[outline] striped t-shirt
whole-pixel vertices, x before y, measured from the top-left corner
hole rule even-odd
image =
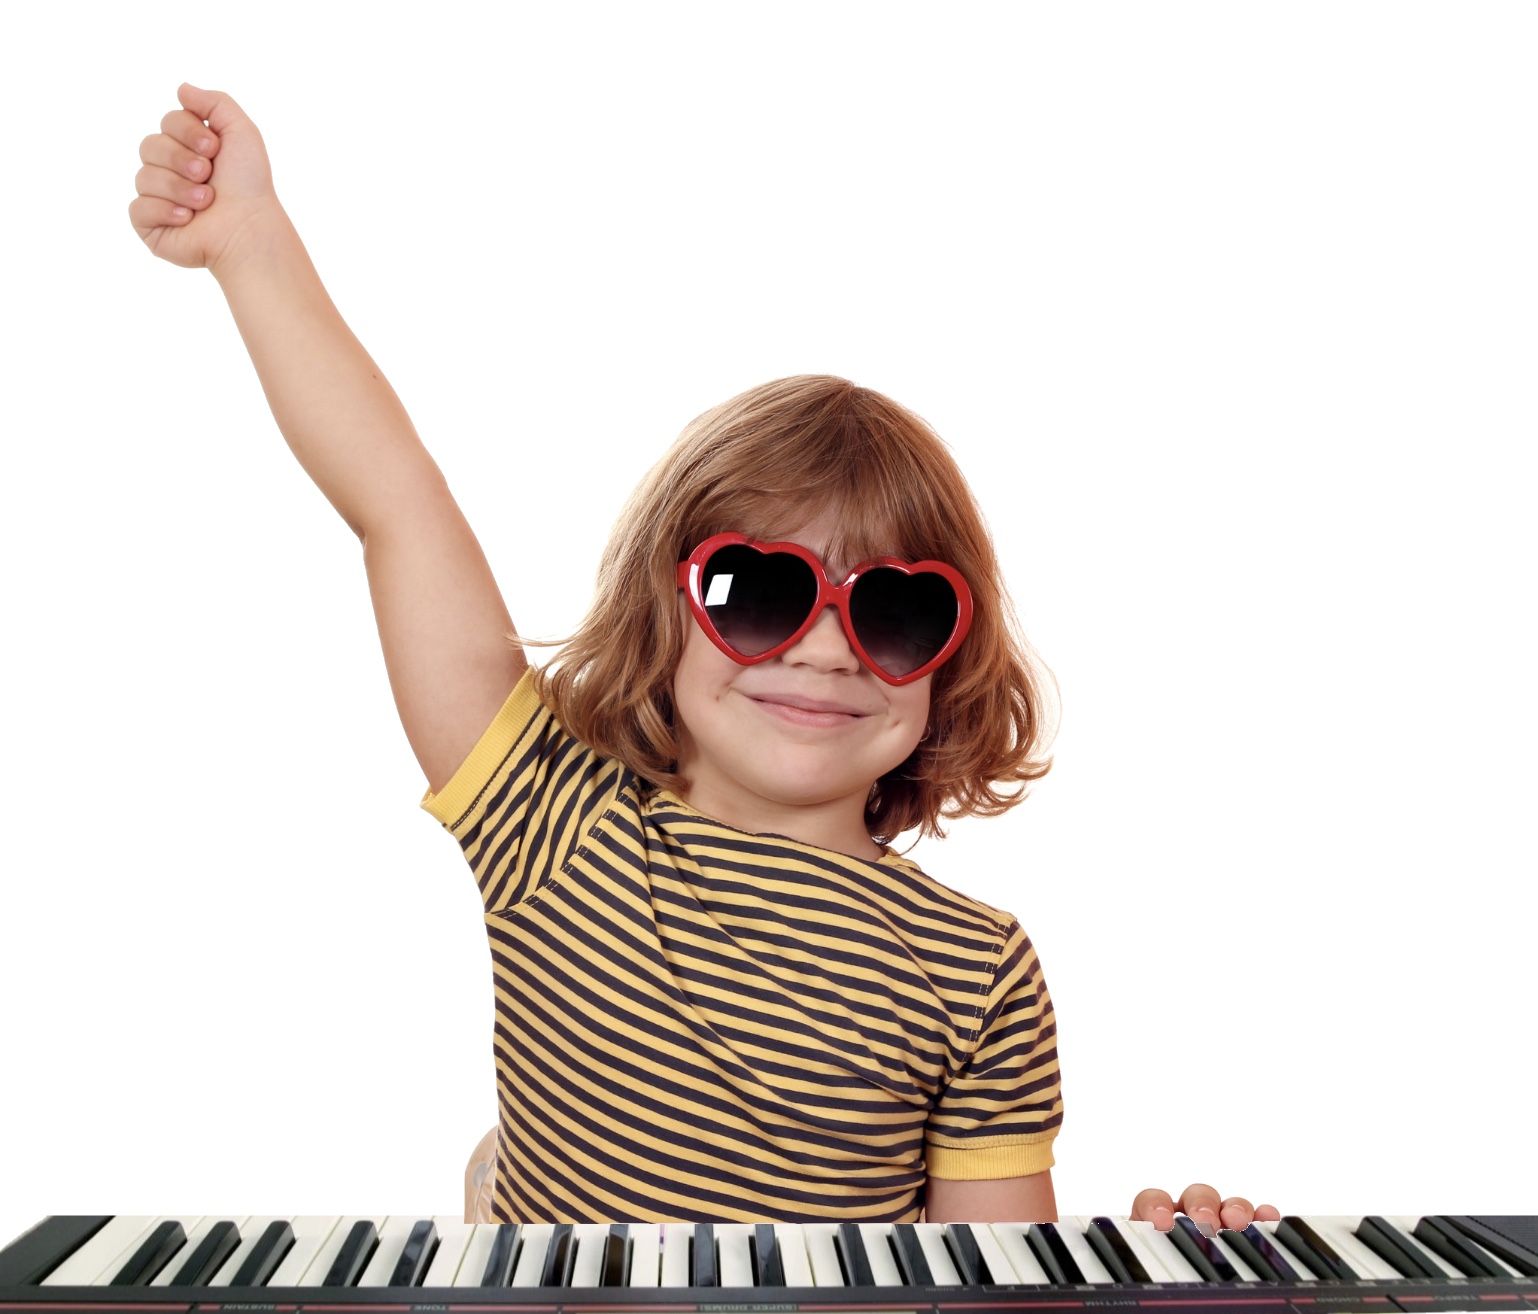
[[[1023,1176],[1049,1169],[1062,1112],[1053,1009],[1033,946],[1013,916],[942,886],[891,849],[868,861],[775,834],[752,834],[708,818],[566,733],[539,699],[528,670],[451,781],[420,804],[456,838],[480,886],[492,959],[499,1128],[492,1215],[505,1222],[700,1221],[918,1221],[926,1176],[967,1180]]]

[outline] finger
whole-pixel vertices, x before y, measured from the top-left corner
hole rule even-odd
[[[1223,1227],[1235,1230],[1242,1230],[1253,1221],[1254,1209],[1250,1202],[1240,1197],[1231,1197],[1223,1201],[1219,1212]]]
[[[140,144],[140,158],[144,164],[158,166],[198,183],[207,182],[212,172],[212,164],[208,159],[185,146],[173,136],[163,132],[145,137]]]
[[[240,123],[249,123],[248,117],[234,99],[224,92],[203,89],[185,81],[178,88],[178,97],[184,108],[197,118],[206,122],[216,136],[222,136],[230,127]]]
[[[1263,1204],[1256,1207],[1253,1218],[1258,1221],[1280,1221],[1282,1217],[1278,1208],[1268,1204]]]
[[[138,196],[128,207],[130,221],[142,240],[149,241],[151,233],[156,229],[181,227],[191,221],[193,212],[185,207],[178,207],[171,201],[156,197]]]
[[[179,176],[171,170],[155,165],[144,165],[135,176],[136,189],[140,195],[169,201],[173,206],[180,206],[193,210],[206,209],[213,201],[213,190],[210,186],[194,183],[189,179]]]
[[[1130,1217],[1133,1219],[1152,1222],[1159,1231],[1170,1231],[1174,1225],[1174,1202],[1167,1192],[1153,1188],[1140,1191],[1134,1199]]]
[[[161,121],[161,132],[191,152],[210,159],[218,153],[221,144],[218,134],[190,110],[182,109],[168,112]]]
[[[1195,1221],[1206,1224],[1215,1231],[1222,1225],[1220,1217],[1221,1197],[1216,1189],[1206,1184],[1199,1183],[1190,1185],[1182,1194],[1178,1207]]]

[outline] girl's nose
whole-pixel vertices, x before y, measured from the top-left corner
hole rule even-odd
[[[858,671],[860,664],[858,656],[854,651],[844,630],[838,608],[829,603],[801,639],[781,656],[788,663],[803,663],[829,669]]]

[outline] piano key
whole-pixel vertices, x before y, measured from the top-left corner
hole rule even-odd
[[[326,1243],[319,1248],[311,1265],[301,1280],[301,1285],[317,1285],[327,1287],[354,1287],[372,1259],[378,1245],[378,1226],[384,1221],[364,1218],[349,1219],[343,1218]],[[331,1245],[332,1238],[338,1238],[335,1245]]]
[[[982,1248],[982,1237],[985,1230],[993,1237],[1007,1268],[1015,1275],[1003,1280],[1011,1282],[1047,1284],[1051,1281],[1026,1238],[1027,1225],[998,1223],[994,1224],[972,1224],[973,1232]]]
[[[843,1223],[836,1226],[835,1241],[845,1285],[855,1287],[867,1287],[875,1285],[875,1281],[859,1225],[854,1223]]]
[[[1354,1281],[1357,1275],[1330,1243],[1323,1237],[1301,1216],[1285,1216],[1275,1224],[1273,1236],[1319,1280],[1329,1282]]]
[[[722,1288],[747,1289],[754,1285],[751,1251],[753,1225],[749,1223],[721,1223],[714,1225],[714,1234],[717,1244],[719,1259],[719,1282]]]
[[[628,1264],[630,1250],[627,1224],[615,1223],[608,1226],[604,1241],[599,1278],[599,1285],[603,1287],[622,1287],[626,1285]]]
[[[41,1282],[42,1286],[96,1284],[110,1268],[113,1273],[117,1272],[156,1225],[165,1220],[162,1216],[119,1216],[114,1218]]]
[[[391,1277],[412,1231],[420,1219],[411,1215],[395,1215],[386,1217],[378,1229],[378,1245],[356,1283],[357,1287],[370,1289],[389,1286]]]
[[[1284,1257],[1280,1248],[1253,1223],[1240,1231],[1227,1231],[1223,1235],[1228,1244],[1244,1261],[1257,1280],[1268,1283],[1293,1282],[1297,1280],[1297,1268]]]
[[[992,1280],[975,1237],[968,1224],[957,1223],[941,1226],[943,1238],[954,1267],[962,1284],[970,1286],[982,1285]]]
[[[890,1239],[903,1285],[931,1285],[933,1281],[927,1258],[923,1252],[913,1224],[893,1224]]]
[[[862,1223],[857,1225],[875,1285],[880,1286],[899,1286],[903,1284],[902,1275],[892,1248],[891,1235],[893,1223]]]
[[[1316,1233],[1327,1241],[1359,1278],[1398,1279],[1400,1275],[1356,1238],[1352,1231],[1361,1219],[1350,1217],[1309,1215],[1304,1218],[1313,1226]]]
[[[1501,1277],[1512,1271],[1449,1224],[1434,1216],[1421,1218],[1413,1224],[1412,1235],[1459,1272],[1470,1277]]]
[[[573,1223],[558,1223],[553,1225],[545,1259],[538,1284],[541,1288],[566,1288],[570,1286],[572,1268],[575,1258],[575,1246],[573,1240]]]
[[[182,1223],[175,1219],[166,1219],[152,1228],[144,1240],[111,1279],[111,1284],[120,1286],[148,1285],[186,1244],[187,1235]]]
[[[1088,1216],[1066,1216],[1059,1219],[1056,1229],[1085,1282],[1096,1285],[1109,1285],[1115,1280],[1090,1243],[1086,1234],[1093,1224]]]
[[[530,1288],[539,1287],[555,1224],[523,1224],[520,1228],[520,1246],[515,1265],[511,1286],[515,1288]]]
[[[802,1224],[802,1233],[815,1287],[841,1287],[845,1285],[843,1270],[835,1240],[840,1225],[829,1223]]]
[[[1538,1254],[1526,1247],[1512,1241],[1490,1227],[1469,1216],[1450,1216],[1440,1216],[1506,1264],[1515,1268],[1518,1273],[1527,1277],[1538,1276]]]
[[[786,1286],[796,1288],[810,1287],[817,1285],[814,1278],[802,1226],[791,1224],[773,1224],[780,1262],[783,1268]]]
[[[932,1282],[942,1285],[960,1285],[960,1278],[946,1246],[942,1223],[920,1223],[912,1225],[929,1268]]]
[[[438,1249],[422,1281],[423,1287],[448,1287],[455,1284],[459,1268],[467,1253],[477,1225],[463,1222],[460,1217],[451,1215],[434,1217],[439,1235]]]
[[[628,1286],[655,1288],[660,1284],[662,1229],[660,1224],[647,1224],[633,1224],[629,1226],[630,1260]]]
[[[1146,1268],[1112,1220],[1104,1215],[1090,1218],[1085,1235],[1104,1267],[1110,1272],[1117,1283],[1151,1282]]]
[[[1110,1220],[1136,1258],[1140,1260],[1150,1282],[1157,1283],[1172,1280],[1167,1271],[1145,1243],[1140,1233],[1133,1225],[1133,1219],[1112,1216]]]
[[[1466,1276],[1456,1266],[1451,1264],[1439,1254],[1428,1247],[1413,1234],[1420,1220],[1419,1216],[1386,1215],[1386,1220],[1397,1229],[1404,1241],[1424,1263],[1431,1267],[1436,1281],[1463,1281]]]
[[[299,1216],[290,1220],[295,1242],[266,1285],[272,1287],[296,1286],[313,1263],[321,1248],[340,1222],[340,1216]]]
[[[1250,1263],[1256,1257],[1247,1242],[1242,1241],[1243,1233],[1232,1229],[1220,1228],[1209,1244],[1217,1248],[1239,1281],[1250,1283],[1262,1280],[1261,1273],[1271,1271],[1264,1263],[1258,1271]],[[1235,1245],[1235,1238],[1241,1238],[1241,1245]]]
[[[786,1283],[775,1227],[772,1223],[754,1224],[753,1250],[752,1255],[755,1277],[754,1286],[762,1288],[784,1287]]]
[[[152,1282],[151,1286],[206,1286],[241,1242],[238,1221],[208,1216],[199,1220],[189,1231],[188,1244]]]
[[[294,1244],[294,1233],[289,1219],[272,1219],[264,1228],[251,1248],[237,1268],[229,1285],[236,1287],[263,1287]]]
[[[1159,1231],[1151,1221],[1127,1219],[1123,1226],[1131,1230],[1137,1241],[1165,1274],[1162,1279],[1154,1270],[1149,1270],[1157,1281],[1184,1282],[1200,1282],[1204,1280],[1187,1259],[1176,1247],[1168,1233]]]
[[[661,1286],[666,1288],[690,1286],[690,1271],[693,1224],[681,1222],[670,1222],[662,1225]]]
[[[1059,1284],[1082,1284],[1085,1280],[1084,1276],[1072,1254],[1068,1250],[1056,1224],[1037,1223],[1026,1226],[1026,1241],[1052,1282]]]
[[[1197,1273],[1207,1282],[1237,1281],[1237,1273],[1225,1253],[1199,1229],[1195,1221],[1185,1214],[1177,1214],[1169,1239]]]
[[[1431,1262],[1420,1255],[1407,1237],[1384,1216],[1370,1215],[1364,1217],[1354,1231],[1356,1238],[1401,1276],[1418,1279],[1438,1279],[1444,1276],[1440,1269],[1432,1266]]]
[[[480,1265],[479,1285],[488,1288],[504,1288],[510,1286],[519,1251],[520,1225],[515,1223],[498,1223],[489,1225],[492,1229],[490,1246]]]
[[[610,1223],[578,1223],[573,1229],[574,1260],[571,1269],[570,1288],[592,1290],[601,1285],[605,1252],[607,1248],[610,1230]]]
[[[691,1285],[697,1287],[715,1287],[719,1285],[718,1259],[712,1225],[708,1223],[694,1223],[692,1231],[690,1257]]]
[[[430,1218],[417,1221],[412,1227],[387,1284],[391,1287],[418,1287],[437,1248],[438,1236],[435,1223]]]
[[[247,1259],[261,1241],[267,1229],[274,1223],[286,1223],[288,1218],[281,1216],[243,1216],[237,1219],[240,1235],[240,1243],[208,1282],[209,1286],[230,1286]]]

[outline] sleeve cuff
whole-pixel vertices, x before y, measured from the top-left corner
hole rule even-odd
[[[493,720],[449,781],[435,794],[429,788],[418,805],[451,831],[474,804],[479,794],[527,731],[541,705],[533,679],[534,668],[531,664],[524,672]]]
[[[1054,1167],[1053,1137],[1027,1142],[985,1145],[966,1149],[947,1148],[925,1143],[926,1175],[944,1180],[993,1180],[1033,1175]]]

